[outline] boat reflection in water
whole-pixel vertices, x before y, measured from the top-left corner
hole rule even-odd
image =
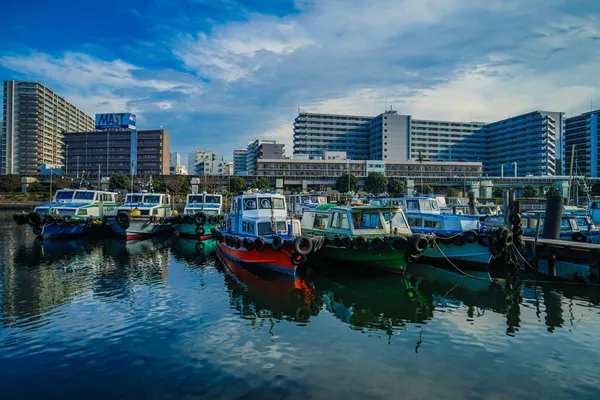
[[[208,263],[213,266],[216,256],[216,241],[212,240],[206,240],[200,241],[196,239],[191,239],[180,237],[172,243],[172,253],[176,260],[184,262],[186,266],[191,268],[204,267]]]
[[[283,319],[298,322],[308,322],[311,316],[317,315],[321,307],[320,303],[315,294],[311,284],[299,274],[293,275],[282,274],[259,267],[243,266],[226,257],[218,247],[217,254],[223,266],[223,271],[226,277],[226,284],[231,297],[231,305],[240,312],[243,318],[252,319]]]

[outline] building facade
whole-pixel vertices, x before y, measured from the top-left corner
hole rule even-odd
[[[279,159],[283,158],[284,152],[284,144],[281,144],[274,140],[264,140],[258,139],[249,143],[247,147],[246,160],[246,174],[251,176],[256,174],[256,169],[257,161],[261,159]]]
[[[564,174],[569,174],[573,162],[573,175],[584,175],[590,177],[600,177],[600,166],[598,160],[600,152],[599,134],[600,110],[595,110],[581,115],[565,119],[564,161]]]
[[[555,175],[557,171],[557,166],[560,162],[561,149],[559,143],[562,139],[564,120],[561,112],[534,111],[529,113],[516,116],[488,124],[473,135],[486,141],[486,149],[484,161],[484,173],[490,176],[500,176],[504,165],[505,172],[509,167],[512,171],[517,170],[517,176],[532,176]]]
[[[415,120],[411,120],[410,135],[410,160],[419,160],[419,152],[424,160],[437,161],[457,161],[461,160],[478,161],[484,161],[482,154],[487,152],[487,144],[484,136],[474,135],[486,125],[482,122],[466,122],[423,120]]]
[[[181,165],[181,157],[179,153],[177,152],[171,152],[170,155],[170,172],[173,174],[178,174],[179,168]]]
[[[233,175],[239,176],[243,176],[247,175],[246,163],[247,153],[247,149],[235,149],[233,152]]]
[[[98,175],[98,169],[101,175],[126,174],[134,173],[142,175],[150,174],[159,175],[168,175],[170,171],[170,144],[168,131],[161,129],[157,130],[137,130],[64,132],[65,173],[78,176]]]
[[[3,90],[3,131],[1,137],[1,155],[0,174],[40,175],[42,163],[61,167],[64,162],[63,131],[92,131],[94,127],[94,119],[45,86],[35,82],[11,81],[4,81]]]
[[[298,159],[263,159],[257,161],[257,176],[307,178],[335,178],[348,172],[360,178],[366,177],[369,172],[380,172],[389,177],[473,177],[481,177],[483,170],[482,162],[431,162],[425,161],[421,163],[413,161],[397,162],[381,160]]]
[[[378,160],[402,162],[417,159],[420,151],[426,160],[450,161],[455,160],[481,158],[481,150],[485,150],[485,144],[483,140],[465,141],[470,136],[486,124],[477,122],[457,122],[417,120],[408,115],[397,114],[397,111],[389,110],[375,117],[367,116],[303,113],[299,113],[294,122],[294,156],[304,155],[310,158],[319,156],[325,151],[345,151],[349,159],[362,160]]]

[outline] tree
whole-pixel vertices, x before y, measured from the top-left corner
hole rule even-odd
[[[425,195],[432,195],[434,192],[433,188],[429,185],[428,184],[424,184],[423,186],[422,184],[422,194]]]
[[[457,190],[452,187],[447,187],[444,192],[445,196],[448,197],[456,197],[457,195]]]
[[[238,176],[235,176],[230,178],[231,182],[230,181],[231,187],[231,191],[234,193],[238,193],[244,191],[247,187],[247,183],[242,177]]]
[[[11,174],[7,174],[9,175],[4,175],[0,176],[0,192],[17,192],[21,190],[21,179],[19,175]]]
[[[523,188],[523,197],[528,198],[533,198],[537,197],[538,193],[538,190],[534,187],[530,185],[528,185]]]
[[[500,188],[493,188],[492,191],[492,196],[495,198],[502,198],[503,196],[503,190]]]
[[[258,178],[254,183],[255,187],[259,189],[263,189],[267,190],[270,189],[270,183],[269,179],[265,177],[260,177],[262,178]]]
[[[28,183],[27,192],[30,193],[42,193],[47,191],[47,190],[40,182],[36,181],[29,184]]]
[[[398,197],[405,193],[405,187],[404,182],[398,179],[393,179],[389,181],[388,186],[388,193],[394,197]]]
[[[176,194],[181,193],[183,189],[186,193],[188,191],[189,191],[189,186],[187,182],[187,178],[185,176],[179,175],[174,175],[176,176],[172,176],[167,180],[166,185],[168,189],[172,192]],[[184,190],[186,188],[188,189]]]
[[[109,188],[112,190],[126,189],[130,189],[131,185],[131,182],[130,177],[124,174],[115,174],[110,177],[109,184]]]
[[[356,192],[358,188],[358,179],[353,175],[349,175],[350,178],[348,178],[348,174],[344,174],[339,176],[336,181],[335,188],[338,192],[343,193],[347,192],[348,190]],[[350,179],[350,186],[348,183],[348,179]]]
[[[367,177],[365,183],[366,190],[371,193],[376,194],[380,194],[385,192],[388,180],[384,175],[378,172],[370,172]]]

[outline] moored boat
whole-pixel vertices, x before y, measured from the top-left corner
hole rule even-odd
[[[327,204],[327,196],[322,192],[310,192],[308,193],[303,193],[287,195],[286,199],[288,211],[294,216],[302,217],[304,210],[310,210],[314,209],[318,206],[323,204]]]
[[[402,208],[407,219],[409,227],[414,233],[435,234],[437,244],[426,250],[423,256],[431,259],[446,260],[460,262],[474,269],[486,268],[493,254],[499,256],[512,241],[512,235],[508,234],[499,235],[485,231],[479,216],[447,214],[441,212],[438,199],[430,197],[406,197],[389,199],[388,203]]]
[[[424,235],[413,235],[402,210],[396,207],[392,207],[358,203],[352,203],[348,205],[330,203],[318,206],[313,210],[304,212],[302,219],[302,233],[320,235],[326,238],[326,243],[318,257],[347,264],[359,264],[367,267],[397,271],[404,271],[407,263],[416,261],[435,238]]]
[[[296,267],[305,263],[308,254],[319,249],[322,244],[322,240],[316,237],[300,236],[300,221],[288,217],[286,207],[285,196],[273,193],[250,193],[237,196],[232,199],[230,212],[225,219],[225,223],[223,227],[215,229],[215,238],[218,242],[217,246],[224,256],[243,265],[261,267],[287,274],[295,274]]]
[[[184,222],[178,226],[180,235],[196,238],[202,240],[212,239],[212,233],[213,229],[220,225],[223,220],[222,205],[222,196],[218,194],[187,194],[186,205],[183,212]]]
[[[176,213],[170,195],[159,193],[134,193],[127,194],[124,204],[118,207],[116,215],[114,218],[108,220],[110,226],[115,234],[128,240],[139,239],[148,236],[175,232],[179,223],[183,222],[183,216]]]
[[[32,229],[35,235],[41,238],[46,238],[92,234],[106,234],[107,221],[109,217],[115,217],[117,210],[116,193],[104,191],[81,189],[62,189],[56,191],[52,202],[36,206],[32,212],[14,214],[13,219],[18,225],[28,224]]]

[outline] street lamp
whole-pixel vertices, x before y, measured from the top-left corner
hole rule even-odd
[[[67,143],[66,148],[65,165],[65,174],[68,175],[68,150],[69,146]]]

